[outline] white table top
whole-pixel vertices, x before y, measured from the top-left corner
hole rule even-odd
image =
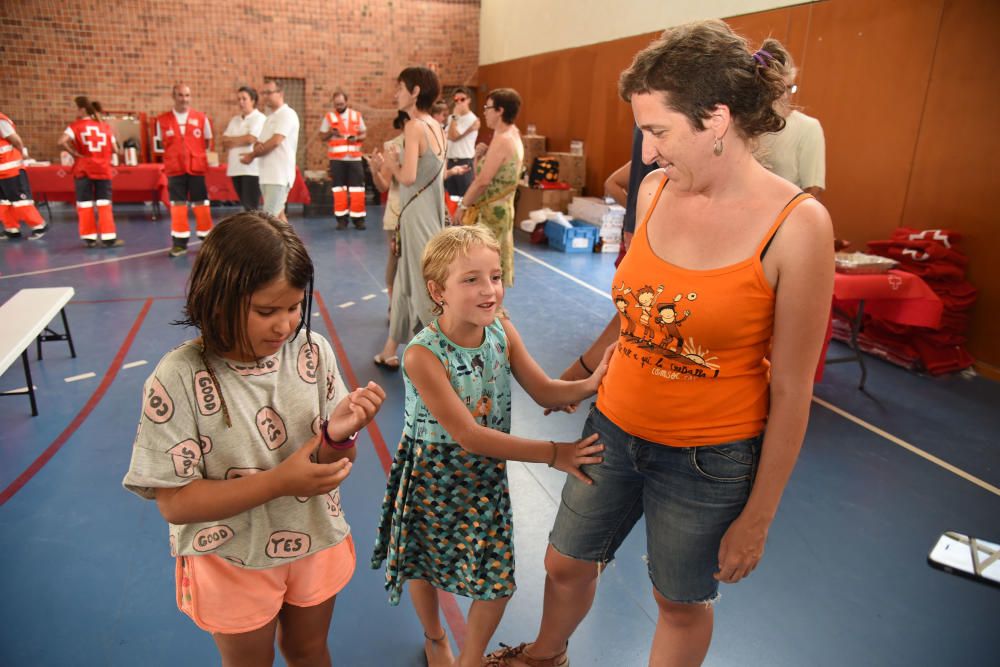
[[[26,288],[19,291],[0,307],[0,374],[4,373],[20,355],[35,339],[76,293],[72,287],[54,287],[52,288]]]

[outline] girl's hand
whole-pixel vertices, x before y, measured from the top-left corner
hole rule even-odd
[[[322,442],[322,436],[318,433],[272,471],[277,481],[278,496],[310,497],[324,494],[338,487],[350,473],[352,465],[349,460],[345,458],[326,464],[313,462],[313,455],[319,456],[318,450]]]
[[[617,346],[617,340],[606,348],[601,361],[588,380],[591,384],[593,393],[596,392],[607,371],[612,356]]]
[[[595,433],[587,437],[574,442],[555,443],[556,451],[555,461],[551,467],[570,474],[588,484],[594,483],[580,468],[584,465],[600,464],[604,458],[598,454],[604,450],[604,445],[596,442],[599,435]]]
[[[741,514],[729,527],[722,538],[718,555],[719,571],[713,575],[716,580],[726,583],[735,583],[746,577],[755,569],[763,554],[769,527],[767,522],[755,521]]]
[[[345,440],[365,427],[374,417],[380,408],[386,397],[385,391],[377,384],[371,381],[365,386],[354,390],[338,403],[329,419],[328,433],[332,440],[339,442]]]
[[[488,149],[488,145],[484,143],[479,143],[475,146],[475,150],[474,154],[475,160],[481,159],[486,153]]]

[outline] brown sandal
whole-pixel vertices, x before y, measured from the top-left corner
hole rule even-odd
[[[430,636],[425,632],[423,633],[425,640],[434,644],[443,644],[447,647],[449,644],[447,636],[447,631],[443,631],[442,636],[435,638]],[[424,653],[425,663],[430,666],[430,657],[425,646]]]
[[[528,643],[524,642],[514,647],[507,646],[501,643],[501,648],[485,657],[482,663],[482,667],[513,667],[513,659],[517,659],[530,667],[569,667],[570,663],[567,655],[568,645],[556,655],[544,658],[539,658],[529,655],[527,651]]]

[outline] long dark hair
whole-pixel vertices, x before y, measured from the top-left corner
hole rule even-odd
[[[203,360],[219,392],[227,423],[231,424],[224,397],[204,350],[220,355],[233,352],[251,359],[255,354],[245,328],[253,293],[275,280],[282,277],[292,288],[304,290],[303,316],[295,335],[305,327],[307,339],[311,346],[310,323],[313,289],[314,267],[304,245],[291,226],[260,210],[238,213],[223,219],[206,239],[195,260],[189,279],[183,318],[173,323],[197,328],[201,333],[203,344]]]

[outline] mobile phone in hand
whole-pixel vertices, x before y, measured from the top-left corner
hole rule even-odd
[[[1000,587],[1000,545],[956,532],[949,531],[942,534],[928,556],[928,562],[932,567],[993,586]]]

